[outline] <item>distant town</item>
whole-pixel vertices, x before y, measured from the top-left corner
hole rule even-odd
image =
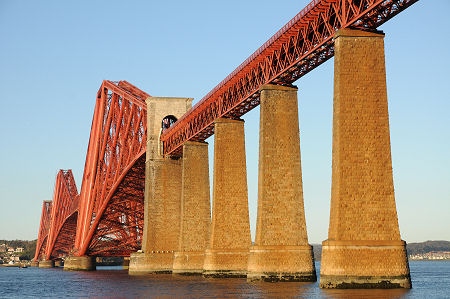
[[[408,256],[409,260],[450,260],[450,251],[433,251],[425,253],[410,255]]]
[[[36,240],[32,241],[28,241],[14,240],[15,241],[0,240],[0,265],[7,265],[26,264],[30,263],[32,258],[34,257],[34,253],[36,245]]]
[[[20,261],[20,254],[24,252],[24,248],[22,247],[12,248],[14,247],[9,247],[4,243],[0,245],[0,254],[2,255],[0,258],[0,264],[9,263],[9,264],[13,264]]]

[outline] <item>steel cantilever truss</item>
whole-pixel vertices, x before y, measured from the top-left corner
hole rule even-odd
[[[78,215],[79,201],[79,196],[73,175],[72,170],[60,170],[57,174],[52,204],[51,221],[46,250],[46,259],[54,259],[59,257],[68,255],[73,248],[76,230],[76,220]]]
[[[264,84],[270,84],[289,85],[330,58],[334,55],[334,46],[332,38],[337,30],[341,28],[352,28],[366,30],[373,30],[419,0],[314,0],[245,61],[172,126],[163,133],[161,137],[164,154],[180,157],[184,141],[203,141],[214,133],[214,120],[221,117],[237,119],[252,109],[259,105],[259,88]]]
[[[73,175],[71,170],[60,170],[56,177],[54,193],[52,201],[44,201],[41,219],[41,223],[36,250],[35,260],[48,260],[57,258],[68,255],[73,248],[76,229],[76,221],[78,213],[79,201],[79,197]]]
[[[143,225],[146,137],[147,133],[146,107],[145,100],[149,95],[125,81],[113,82],[104,80],[97,95],[80,196],[80,210],[75,241],[76,255],[124,256],[139,249]]]
[[[51,221],[52,201],[43,201],[43,205],[42,210],[38,236],[35,254],[34,261],[41,260],[45,258],[45,251],[47,243],[48,237]]]

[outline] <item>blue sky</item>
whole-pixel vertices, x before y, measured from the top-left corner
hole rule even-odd
[[[153,96],[169,96],[192,97],[198,101],[286,23],[309,3],[304,0],[268,1],[19,1],[0,0],[0,202],[2,213],[0,220],[0,239],[37,239],[42,202],[52,198],[56,173],[60,169],[73,169],[79,190],[82,176],[96,93],[102,80],[127,80]],[[450,30],[449,0],[426,1],[422,0],[379,28],[386,32],[385,47],[393,166],[396,200],[402,237],[408,242],[443,239],[450,240],[450,88],[449,78],[450,61],[448,54]],[[298,88],[304,196],[308,233],[311,244],[327,239],[331,182],[333,63],[332,59],[296,82]],[[246,115],[246,143],[251,229],[254,234],[256,218],[259,109],[255,109]],[[213,138],[209,138],[211,160],[213,156]]]

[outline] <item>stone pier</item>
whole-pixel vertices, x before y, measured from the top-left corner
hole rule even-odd
[[[128,270],[129,268],[130,261],[130,257],[124,257],[123,260],[123,264],[122,266],[124,270]]]
[[[64,264],[64,270],[67,271],[91,271],[96,270],[96,259],[95,257],[87,256],[70,256],[65,259]]]
[[[131,253],[129,271],[132,274],[157,273],[171,273],[173,264],[174,253],[178,247],[178,241],[180,225],[181,191],[181,160],[163,159],[147,160],[146,169],[148,169],[147,177],[151,178],[148,195],[148,230],[145,244],[143,244],[144,253]]]
[[[31,263],[31,267],[38,267],[39,266],[39,262],[35,260],[32,260]]]
[[[244,121],[221,118],[215,121],[213,196],[213,206],[211,232],[208,248],[205,253],[204,277],[246,277],[249,249],[251,242],[249,219],[247,185],[244,131]]]
[[[384,34],[342,29],[335,34],[335,66],[333,120],[332,183],[330,221],[328,240],[323,241],[320,282],[320,288],[411,288],[411,283],[405,245],[400,236],[395,203],[391,157],[384,49]]]
[[[43,260],[39,261],[38,267],[41,268],[53,268],[55,267],[55,263],[54,260]]]
[[[316,281],[316,274],[313,259],[312,247],[308,244],[303,199],[300,150],[299,128],[297,94],[297,88],[272,85],[261,86],[259,154],[258,201],[257,222],[255,244],[251,247],[249,259],[247,279],[252,280],[275,281]]]
[[[147,137],[144,215],[144,224],[142,246],[143,250],[130,254],[129,274],[166,273],[172,273],[174,258],[174,253],[178,248],[181,212],[182,160],[162,156],[162,148],[160,142],[160,134],[170,122],[174,122],[192,107],[192,98],[149,97],[146,101],[147,105]]]
[[[181,210],[181,223],[178,249],[175,253],[173,268],[173,273],[186,275],[199,274],[203,273],[204,255],[209,239],[211,220],[210,197],[209,172],[208,153],[208,144],[204,142],[186,142],[183,146],[182,195]]]
[[[64,264],[63,260],[59,259],[60,260],[55,260],[55,267],[63,267],[64,265]]]

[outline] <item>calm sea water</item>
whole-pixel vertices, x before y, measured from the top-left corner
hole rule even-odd
[[[64,271],[60,268],[49,269],[29,268],[25,269],[13,268],[0,268],[0,298],[7,298],[110,298],[147,298],[151,297],[164,298],[428,298],[450,298],[450,261],[418,262],[412,261],[410,265],[413,286],[412,290],[323,290],[318,287],[318,283],[247,283],[245,279],[206,279],[197,276],[191,277],[164,275],[130,276],[118,267],[98,267],[96,272],[72,272]],[[317,263],[318,272],[321,264]]]

